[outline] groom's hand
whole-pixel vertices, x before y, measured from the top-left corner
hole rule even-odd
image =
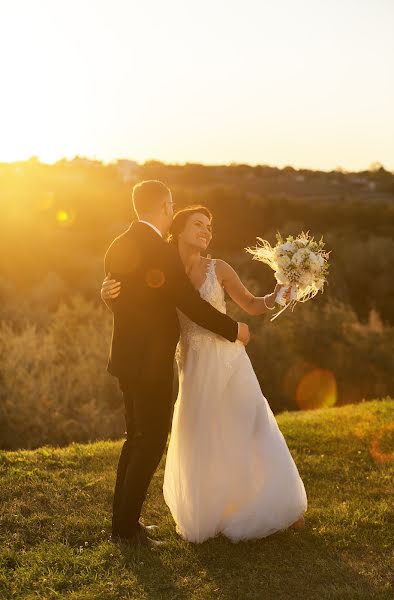
[[[245,323],[238,322],[238,335],[237,339],[241,341],[245,346],[249,343],[250,339],[250,333],[248,325]]]

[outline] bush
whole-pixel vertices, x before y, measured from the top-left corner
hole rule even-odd
[[[4,322],[0,327],[0,352],[1,358],[0,393],[0,448],[7,449],[23,447],[33,448],[43,444],[64,445],[74,441],[84,442],[102,438],[112,438],[120,436],[124,432],[123,403],[116,382],[105,370],[111,331],[111,317],[104,308],[79,298],[73,298],[69,305],[61,305],[44,326],[39,327],[33,322],[18,323]]]
[[[255,318],[248,321],[254,333],[248,351],[264,394],[275,412],[282,410],[300,408],[297,398],[297,387],[307,373],[318,370],[322,370],[331,374],[337,389],[335,404],[341,405],[391,394],[394,390],[394,356],[390,349],[394,332],[392,327],[376,326],[376,312],[372,312],[370,323],[366,325],[360,323],[354,311],[348,306],[334,300],[326,301],[319,297],[312,301],[295,307],[293,315],[289,308],[271,323],[267,314],[261,324],[257,324]],[[316,386],[316,396],[323,391]],[[240,313],[233,311],[238,318],[242,318]]]
[[[46,315],[46,321],[34,311],[25,314],[23,319],[5,321],[0,327],[1,372],[0,377],[0,449],[33,448],[45,444],[63,446],[73,441],[84,442],[107,438],[117,438],[124,433],[123,402],[115,379],[105,371],[111,332],[111,314],[101,305],[74,296],[68,304],[62,304],[54,313]],[[307,304],[297,306],[293,314],[288,310],[271,323],[268,317],[249,319],[253,335],[248,351],[262,388],[274,412],[298,409],[297,387],[306,375],[317,369],[331,373],[337,385],[336,404],[344,404],[394,393],[394,371],[394,358],[389,345],[393,335],[392,328],[382,325],[376,315],[368,325],[362,325],[351,308],[332,300],[325,300],[324,295]],[[311,407],[320,405],[322,390],[318,382],[316,386],[316,400]],[[246,318],[233,307],[231,312],[239,319]],[[256,285],[247,283],[252,290]]]

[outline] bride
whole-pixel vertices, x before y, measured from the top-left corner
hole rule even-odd
[[[181,327],[181,334],[176,356],[179,374],[179,391],[174,410],[171,435],[166,459],[163,490],[165,501],[173,516],[178,534],[190,542],[200,543],[221,533],[234,542],[249,539],[262,538],[289,527],[302,527],[307,506],[307,495],[300,475],[266,398],[263,394],[244,346],[241,342],[232,343],[194,323],[178,310]],[[249,315],[260,315],[274,308],[274,299],[281,286],[277,285],[273,293],[262,297],[255,297],[245,287],[232,267],[222,260],[205,258],[200,254],[206,251],[212,238],[212,215],[204,206],[193,206],[179,211],[175,214],[171,231],[171,243],[176,243],[187,274],[204,299],[222,312],[226,312],[224,291]],[[107,277],[103,282],[102,297],[104,301],[118,296],[121,285]]]

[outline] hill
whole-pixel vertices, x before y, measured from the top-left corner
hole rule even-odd
[[[113,484],[121,440],[71,445],[64,448],[43,447],[33,451],[0,451],[1,528],[0,533],[0,596],[1,600],[65,598],[75,600],[155,599],[177,600],[211,600],[352,599],[393,598],[389,576],[393,571],[393,515],[389,508],[393,471],[393,455],[388,445],[392,439],[394,400],[387,398],[342,407],[279,414],[277,419],[298,467],[307,491],[309,504],[304,530],[285,530],[260,541],[233,544],[220,536],[201,545],[187,544],[177,537],[171,517],[163,502],[161,492],[164,461],[157,472],[150,488],[143,519],[160,524],[160,536],[170,542],[165,549],[150,551],[146,549],[122,549],[108,542]]]

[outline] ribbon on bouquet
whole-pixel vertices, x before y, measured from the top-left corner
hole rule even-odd
[[[280,311],[275,314],[270,320],[271,322],[274,320],[291,305],[293,311],[297,301],[297,286],[293,284],[290,288],[291,289],[290,294],[290,300],[287,304],[285,300],[284,301],[284,296],[289,287],[282,287],[277,294],[275,301],[278,304],[284,307]]]

